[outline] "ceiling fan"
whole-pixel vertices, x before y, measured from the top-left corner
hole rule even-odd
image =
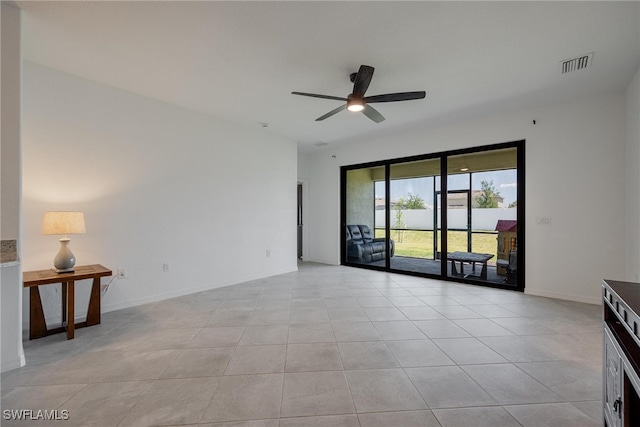
[[[370,103],[392,102],[412,100],[425,98],[425,91],[405,92],[368,96],[364,96],[368,88],[374,73],[374,68],[366,65],[361,65],[358,72],[350,74],[350,81],[354,84],[352,93],[347,96],[347,98],[325,95],[300,92],[291,92],[296,95],[342,101],[346,101],[346,103],[316,119],[316,121],[321,121],[336,114],[345,109],[355,112],[361,112],[374,122],[379,123],[386,119],[375,109],[369,105]]]

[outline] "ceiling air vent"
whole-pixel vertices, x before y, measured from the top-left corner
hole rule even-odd
[[[330,145],[326,142],[318,142],[314,143],[315,146],[320,147]]]
[[[560,62],[561,73],[564,74],[572,72],[586,68],[592,65],[593,58],[593,52],[575,58],[564,60]]]

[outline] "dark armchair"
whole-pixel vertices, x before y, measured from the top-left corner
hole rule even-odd
[[[346,225],[347,260],[352,262],[363,263],[368,263],[376,261],[384,260],[386,256],[386,242],[384,238],[375,238],[372,229],[366,225]],[[390,256],[394,256],[394,241],[390,239]]]

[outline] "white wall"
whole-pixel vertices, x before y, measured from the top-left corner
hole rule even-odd
[[[0,6],[1,24],[1,113],[0,117],[1,139],[1,187],[0,232],[2,240],[17,240],[19,256],[21,243],[20,234],[20,195],[21,187],[20,178],[21,168],[20,141],[21,51],[20,38],[21,18],[19,9],[2,1]],[[4,263],[0,267],[1,331],[1,340],[0,363],[2,372],[22,366],[25,362],[22,344],[22,327],[21,323],[22,313],[22,270],[19,262]]]
[[[526,139],[526,293],[588,302],[599,303],[602,278],[621,279],[624,275],[624,210],[611,208],[624,206],[625,106],[625,94],[612,94],[586,98],[576,102],[523,111],[500,114],[447,126],[416,128],[352,141],[343,148],[335,148],[313,155],[310,183],[317,191],[312,192],[311,211],[313,216],[309,231],[312,251],[310,259],[339,264],[339,167],[343,165]],[[535,217],[551,217],[550,226],[537,226]],[[607,224],[597,228],[592,224]]]
[[[296,143],[270,135],[262,127],[247,128],[92,82],[34,64],[24,63],[23,184],[24,224],[24,270],[49,268],[58,249],[58,236],[40,236],[42,216],[47,210],[81,210],[85,212],[87,234],[71,236],[71,246],[79,265],[100,263],[112,269],[126,268],[127,279],[114,281],[103,300],[103,312],[115,309],[296,270]],[[59,297],[50,285],[42,292],[47,318],[59,318]],[[86,314],[89,284],[76,287],[79,316]],[[169,263],[169,271],[163,272],[162,263]]]
[[[472,210],[472,231],[495,231],[498,220],[517,220],[517,208],[478,208]],[[428,208],[426,209],[411,209],[401,210],[403,227],[407,229],[430,230],[434,230],[434,222],[433,209]],[[466,209],[456,209],[447,209],[447,225],[449,229],[467,229],[468,213]],[[375,222],[376,228],[385,228],[385,210],[375,210]],[[391,214],[391,223],[392,229],[395,225],[396,209],[392,209]]]
[[[626,280],[640,282],[640,68],[626,91],[626,151],[626,230],[627,234],[626,245]]]

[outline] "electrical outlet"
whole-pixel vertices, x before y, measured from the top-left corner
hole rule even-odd
[[[536,217],[536,224],[539,226],[550,226],[551,224],[551,218],[549,217]]]
[[[170,270],[170,267],[168,263],[164,263],[163,262],[162,267],[163,272],[166,272]]]
[[[116,277],[119,279],[124,279],[127,277],[126,273],[126,269],[124,268],[118,268],[116,273]]]

